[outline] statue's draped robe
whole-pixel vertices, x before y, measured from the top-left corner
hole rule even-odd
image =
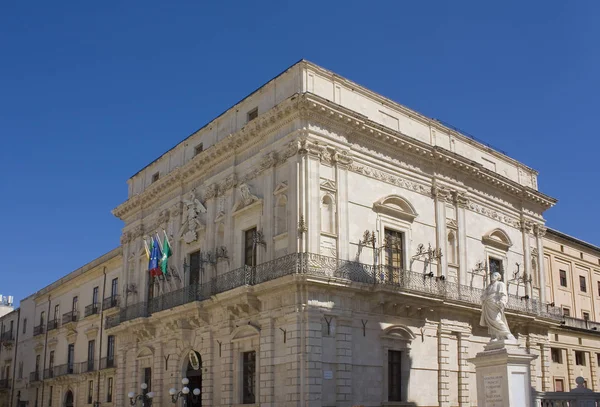
[[[488,333],[494,338],[505,339],[512,337],[512,335],[509,329],[502,305],[506,305],[508,298],[505,284],[500,281],[495,281],[488,286],[482,296],[482,312],[480,321],[480,325],[483,326],[488,327]]]

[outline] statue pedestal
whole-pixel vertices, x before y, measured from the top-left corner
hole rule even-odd
[[[468,359],[476,366],[477,396],[477,407],[532,407],[532,398],[530,372],[530,364],[537,356],[528,354],[524,349],[518,346],[516,340],[500,340],[487,344],[484,351],[479,353],[474,358]]]

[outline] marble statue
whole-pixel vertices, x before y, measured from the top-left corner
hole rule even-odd
[[[491,337],[491,341],[503,340],[507,339],[514,340],[514,336],[510,332],[504,311],[506,305],[508,301],[508,296],[505,283],[501,281],[501,275],[497,272],[493,272],[491,276],[491,282],[485,290],[481,298],[482,302],[482,314],[480,320],[480,325],[488,328],[488,332]]]

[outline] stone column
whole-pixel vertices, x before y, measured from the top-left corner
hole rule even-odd
[[[446,216],[446,201],[450,196],[449,191],[441,187],[435,186],[432,189],[432,193],[434,198],[435,208],[436,234],[436,247],[442,249],[442,257],[438,263],[437,275],[447,276],[447,256],[446,249],[447,245]]]
[[[542,387],[542,391],[554,391],[551,387],[550,379],[549,358],[550,348],[543,343],[539,343],[540,351],[540,359]]]
[[[275,339],[276,335],[273,318],[269,317],[260,321],[261,328],[260,337],[260,351],[259,355],[260,359],[259,364],[260,368],[259,377],[259,385],[260,405],[266,407],[275,407],[274,370]]]
[[[336,405],[342,407],[350,407],[352,403],[352,369],[353,365],[352,360],[352,319],[347,319],[337,318],[336,345],[336,359],[337,363],[336,376]]]
[[[469,368],[468,359],[470,343],[470,333],[456,332],[458,352],[458,395],[459,407],[470,407],[469,378]]]
[[[442,321],[440,322],[438,328],[438,399],[439,407],[450,407],[450,388],[449,375],[451,367],[450,362],[450,343],[452,339],[452,332],[444,329]]]
[[[205,335],[202,336],[203,343],[206,344],[202,349],[202,407],[211,407],[214,403],[213,398],[214,378],[215,342],[212,330],[208,330]]]
[[[462,285],[466,285],[468,272],[467,255],[466,211],[466,207],[468,206],[468,199],[465,193],[456,193],[454,196],[454,200],[456,205],[457,217],[457,235],[458,251],[459,271],[458,282]]]
[[[297,193],[295,201],[295,205],[297,209],[296,213],[297,215],[296,224],[292,226],[295,231],[297,231],[298,237],[296,241],[298,252],[302,253],[307,251],[306,242],[307,238],[307,234],[305,230],[306,228],[307,211],[306,204],[306,173],[307,151],[304,149],[300,149],[296,166],[295,182]],[[299,224],[303,222],[303,226]]]
[[[535,225],[534,231],[536,238],[537,247],[538,255],[538,269],[540,274],[539,278],[540,288],[540,302],[543,307],[546,303],[546,284],[545,277],[546,279],[545,268],[544,255],[543,238],[546,232],[546,228],[541,225]],[[572,388],[576,388],[574,383]]]
[[[335,160],[337,196],[337,219],[336,224],[338,228],[337,250],[338,258],[344,260],[349,259],[350,253],[349,217],[348,196],[348,168],[352,161],[350,157],[346,154],[336,152],[335,156]]]

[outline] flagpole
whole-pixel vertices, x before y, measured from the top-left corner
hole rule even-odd
[[[150,258],[150,254],[149,247],[148,247],[146,239],[144,237],[143,241],[144,239],[144,243],[146,254],[148,259]]]
[[[172,246],[168,238],[168,236],[165,230],[166,229],[162,229],[165,236],[165,240],[166,239],[169,246],[169,247],[173,247]]]
[[[163,248],[161,243],[160,241],[160,237],[158,233],[155,233],[155,236],[158,244],[161,251],[162,253]]]

